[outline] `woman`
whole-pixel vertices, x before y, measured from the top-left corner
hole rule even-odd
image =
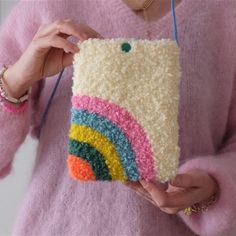
[[[95,37],[104,38],[145,38],[146,23],[141,12],[133,12],[133,8],[140,7],[146,1],[129,0],[29,1],[22,0],[17,3],[6,20],[0,32],[0,63],[11,66],[5,71],[3,81],[4,89],[11,97],[20,98],[32,86],[32,94],[27,101],[18,105],[10,105],[3,97],[0,113],[1,128],[0,137],[1,144],[0,171],[2,179],[10,173],[15,152],[30,130],[34,138],[51,91],[55,83],[56,74],[65,68],[64,77],[55,97],[39,140],[36,162],[26,196],[13,231],[13,235],[177,235],[234,235],[236,231],[234,224],[236,217],[236,206],[234,198],[236,191],[235,179],[236,149],[235,138],[236,124],[235,63],[236,59],[235,32],[236,22],[234,12],[236,5],[234,0],[220,1],[211,0],[197,1],[176,1],[176,15],[178,24],[181,53],[181,62],[183,71],[180,89],[180,143],[181,151],[179,175],[169,184],[165,191],[159,184],[146,182],[134,183],[106,182],[84,183],[73,180],[69,177],[66,162],[70,109],[72,67],[73,54],[80,51],[73,42]],[[156,0],[146,9],[150,19],[149,28],[151,39],[171,38],[171,25],[170,2],[165,0]],[[209,210],[185,215],[182,210],[195,205],[194,204]],[[216,201],[212,201],[212,196],[217,196]],[[72,35],[72,41],[67,40]]]

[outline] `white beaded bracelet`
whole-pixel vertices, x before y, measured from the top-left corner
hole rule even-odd
[[[28,91],[21,97],[17,99],[13,97],[9,96],[9,95],[4,89],[3,83],[4,79],[4,77],[3,77],[5,72],[8,68],[8,66],[4,65],[3,66],[0,70],[0,93],[1,97],[8,101],[12,103],[17,104],[25,102],[29,97],[30,92],[31,94],[32,87],[30,87]]]

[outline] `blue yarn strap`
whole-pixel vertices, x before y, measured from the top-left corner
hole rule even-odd
[[[41,131],[44,124],[46,120],[47,115],[49,111],[50,106],[59,84],[61,80],[64,69],[62,69],[58,77],[55,85],[49,99],[44,112],[42,116],[42,118],[39,126],[38,135],[40,138]],[[171,0],[171,9],[172,21],[173,33],[173,37],[177,44],[179,45],[178,39],[178,35],[176,19],[175,14],[175,1],[173,0]]]
[[[179,45],[178,36],[177,25],[175,13],[175,1],[173,0],[171,0],[171,9],[172,21],[173,33],[173,37],[177,44]]]
[[[41,120],[39,127],[38,133],[38,137],[40,137],[42,128],[45,122],[47,115],[49,111],[50,106],[52,102],[53,98],[54,97],[60,81],[65,68],[63,68],[60,73],[58,77],[55,85],[49,99],[43,114]]]

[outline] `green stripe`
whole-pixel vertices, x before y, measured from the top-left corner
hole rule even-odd
[[[69,153],[77,157],[87,161],[90,165],[95,175],[97,180],[112,180],[112,179],[109,173],[109,170],[104,160],[105,160],[103,155],[93,147],[89,144],[84,142],[80,142],[76,140],[72,139],[69,139]]]

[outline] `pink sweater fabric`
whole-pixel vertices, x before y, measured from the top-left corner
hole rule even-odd
[[[27,192],[12,233],[14,235],[41,235],[46,236],[53,235],[84,236],[99,235],[103,236],[110,235],[120,236],[139,235],[151,236],[158,235],[164,236],[195,235],[236,235],[236,84],[235,80],[236,74],[236,0],[183,0],[176,8],[181,54],[182,75],[179,118],[181,155],[179,172],[185,172],[196,167],[206,171],[216,179],[220,187],[220,193],[219,200],[207,212],[187,217],[181,212],[176,215],[168,215],[138,195],[132,190],[118,182],[102,182],[82,183],[74,180],[69,176],[66,163],[67,155],[67,144],[70,121],[72,74],[72,66],[66,68],[62,80],[52,104],[44,127],[39,142],[36,161]],[[0,36],[0,63],[10,64],[15,63],[32,39],[40,24],[52,22],[58,19],[65,19],[70,18],[78,22],[85,22],[106,38],[129,37],[135,37],[144,38],[145,21],[137,16],[120,0],[60,0],[30,1],[22,0],[17,3],[1,27]],[[57,75],[34,84],[33,91],[28,109],[17,114],[6,112],[0,107],[0,173],[1,179],[10,174],[15,153],[30,131],[33,139],[50,94],[56,81]],[[172,38],[171,13],[160,20],[151,22],[151,35],[152,39]]]

